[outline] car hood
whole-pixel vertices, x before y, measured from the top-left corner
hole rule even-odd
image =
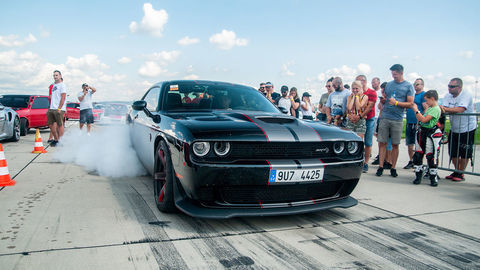
[[[318,122],[301,120],[284,114],[246,111],[214,111],[206,113],[170,113],[165,116],[170,117],[189,130],[194,139],[223,140],[260,141],[295,142],[296,141],[307,141],[305,142],[332,140],[361,140],[354,132],[342,130],[336,127]]]

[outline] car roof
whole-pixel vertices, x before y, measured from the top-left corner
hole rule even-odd
[[[4,95],[0,95],[0,97],[21,97],[25,98],[34,97],[47,97],[48,99],[48,96],[44,95],[33,95],[17,94],[2,94]]]
[[[204,84],[223,85],[233,85],[246,87],[250,87],[250,86],[239,84],[227,82],[220,81],[202,80],[172,80],[168,81],[164,81],[153,84],[156,86],[160,86],[165,83],[171,84],[182,83],[190,82],[191,83]]]

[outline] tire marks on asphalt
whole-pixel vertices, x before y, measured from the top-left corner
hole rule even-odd
[[[169,238],[165,231],[163,226],[157,226],[149,223],[153,221],[157,221],[157,219],[152,211],[143,198],[133,186],[128,193],[127,198],[129,201],[141,228],[146,238],[137,242],[148,242],[160,269],[183,269],[188,268],[186,264],[172,242],[168,241],[159,243],[156,239],[169,239]]]

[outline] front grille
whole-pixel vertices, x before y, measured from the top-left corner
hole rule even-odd
[[[329,182],[310,184],[284,185],[256,186],[234,186],[220,187],[215,190],[215,196],[217,201],[232,204],[255,204],[284,203],[306,201],[329,198],[335,196],[345,183],[341,181],[337,181],[333,182]]]
[[[290,158],[298,159],[307,158],[322,158],[334,156],[331,143],[321,142],[303,143],[295,142],[291,143],[287,142],[234,142],[232,145],[232,150],[228,157],[233,159],[240,158],[253,157],[259,159]]]

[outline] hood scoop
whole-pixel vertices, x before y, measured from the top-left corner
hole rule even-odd
[[[295,122],[296,119],[291,118],[287,117],[280,117],[264,116],[260,116],[255,118],[257,119],[267,123],[278,124],[287,124]]]

